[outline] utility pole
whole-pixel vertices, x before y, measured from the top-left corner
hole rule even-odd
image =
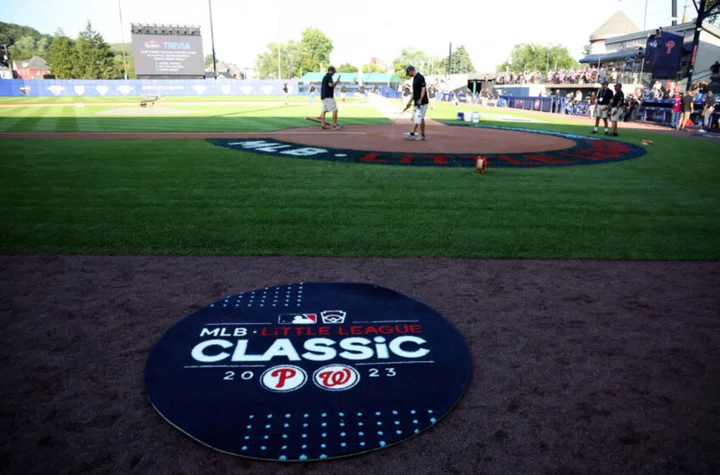
[[[447,74],[448,76],[453,73],[451,72],[452,56],[452,43],[450,43],[449,46],[448,66],[447,70]]]
[[[123,58],[124,74],[124,79],[127,80],[128,76],[127,70],[128,72],[126,57],[126,52],[124,38],[124,30],[122,16],[121,4],[121,0],[118,0],[119,16],[121,31],[122,53]]]
[[[9,47],[6,43],[2,45],[3,49],[3,56],[8,66],[10,77],[9,79],[15,79],[15,76],[12,64],[12,61],[10,57]]]
[[[214,75],[214,79],[217,80],[216,56],[215,52],[214,37],[214,33],[212,13],[212,6],[211,4],[212,0],[208,0],[209,4],[210,22],[211,37],[212,57],[213,69]]]
[[[678,9],[677,0],[671,0],[672,4],[671,6],[672,26],[678,25],[677,24]]]
[[[646,0],[645,4],[644,21],[643,26],[643,30],[644,32],[647,28],[647,16],[648,4],[649,0]]]

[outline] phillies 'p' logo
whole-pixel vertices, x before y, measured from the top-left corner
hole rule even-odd
[[[340,364],[333,364],[322,367],[314,372],[313,379],[315,384],[320,388],[331,391],[340,391],[349,389],[353,387],[359,382],[360,376],[359,372],[352,367]]]
[[[665,45],[667,49],[667,53],[668,55],[671,54],[672,49],[675,45],[675,42],[673,41],[668,41]]]
[[[260,379],[262,385],[268,390],[276,392],[288,392],[293,391],[303,386],[307,380],[307,374],[303,369],[293,365],[281,365],[269,368],[263,373]]]

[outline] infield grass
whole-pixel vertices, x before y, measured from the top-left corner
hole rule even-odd
[[[654,142],[646,156],[633,160],[592,166],[490,169],[486,175],[475,175],[467,168],[431,168],[346,164],[259,155],[214,146],[202,140],[128,140],[4,139],[0,156],[0,254],[64,253],[105,254],[398,256],[624,259],[720,259],[720,148],[717,142],[623,130],[621,140],[636,143],[649,136]],[[193,116],[135,117],[102,117],[85,115],[97,106],[89,106],[45,113],[42,107],[18,116],[0,108],[0,130],[83,130],[256,131],[311,125],[297,116],[316,114],[320,106],[279,106],[269,109],[202,105]],[[346,123],[388,123],[373,108],[360,106],[340,108]],[[515,126],[587,134],[589,126],[563,123],[562,117],[533,117],[554,123],[522,123]],[[453,120],[456,108],[444,105],[432,113],[439,119]],[[512,125],[491,120],[492,114],[485,114],[484,124]]]

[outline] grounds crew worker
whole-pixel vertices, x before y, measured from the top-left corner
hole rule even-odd
[[[337,81],[333,82],[333,75],[336,71],[334,67],[330,66],[327,71],[327,73],[323,78],[321,88],[322,111],[320,119],[322,129],[330,129],[329,125],[325,121],[326,112],[332,112],[333,120],[333,129],[338,130],[343,128],[337,122],[338,111],[336,102],[334,96],[334,89],[340,82],[340,76]]]
[[[403,136],[408,140],[417,140],[422,141],[426,140],[425,133],[425,117],[429,102],[426,83],[424,76],[415,70],[413,66],[406,67],[406,73],[413,78],[412,96],[405,109],[406,111],[414,102],[413,121],[414,124],[412,132],[407,133]],[[419,124],[420,128],[420,135],[415,135]]]
[[[613,98],[613,92],[607,88],[609,81],[603,80],[601,88],[597,95],[595,107],[596,107],[596,119],[593,134],[597,133],[600,119],[603,118],[605,129],[605,135],[609,135],[608,128],[608,110]]]
[[[615,92],[612,99],[610,114],[610,119],[612,123],[612,133],[609,135],[617,137],[618,136],[617,129],[618,123],[622,118],[624,110],[624,94],[622,91],[622,84],[618,82],[615,86]]]

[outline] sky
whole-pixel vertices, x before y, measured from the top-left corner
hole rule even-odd
[[[299,41],[302,31],[308,27],[320,28],[333,41],[332,64],[348,63],[360,66],[375,57],[388,63],[406,47],[414,47],[434,56],[447,57],[450,42],[455,47],[465,45],[478,72],[495,71],[495,66],[504,62],[515,44],[531,42],[544,45],[565,45],[578,60],[591,34],[617,10],[623,10],[641,30],[645,21],[648,29],[670,24],[672,0],[479,0],[473,5],[468,2],[455,2],[442,9],[443,2],[426,2],[427,7],[420,9],[421,2],[402,3],[374,0],[329,2],[325,8],[322,1],[273,0],[211,0],[216,57],[241,67],[253,67],[258,54],[265,51],[267,43],[291,40]],[[211,52],[209,1],[201,0],[0,0],[0,21],[30,26],[49,35],[61,27],[68,36],[76,37],[89,20],[109,43],[130,42],[130,23],[201,25],[205,55]],[[687,0],[678,0],[679,17]],[[693,18],[694,8],[690,2],[688,17]],[[122,7],[122,24],[119,15],[119,3]]]

